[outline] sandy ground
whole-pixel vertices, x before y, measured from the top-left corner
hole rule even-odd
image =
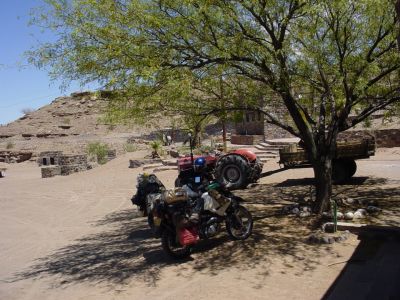
[[[337,277],[358,244],[357,236],[351,235],[346,242],[320,246],[304,243],[313,228],[310,220],[284,216],[278,213],[281,206],[306,197],[312,188],[312,169],[290,170],[262,178],[257,185],[240,193],[247,201],[246,205],[253,213],[255,221],[253,236],[243,242],[230,241],[225,233],[209,241],[201,241],[191,259],[178,263],[166,257],[162,251],[159,239],[153,238],[143,217],[139,217],[129,199],[135,191],[136,176],[142,169],[128,169],[128,160],[133,154],[127,154],[93,170],[64,177],[40,179],[40,170],[34,163],[23,163],[10,166],[5,178],[0,178],[0,299],[225,299],[320,299]],[[356,177],[350,184],[333,188],[336,197],[347,196],[355,198],[378,199],[385,207],[383,218],[368,221],[399,226],[400,180],[400,148],[380,150],[373,159],[360,161]],[[177,171],[158,172],[159,177],[167,186],[172,187]],[[265,165],[264,172],[277,167],[276,161]]]

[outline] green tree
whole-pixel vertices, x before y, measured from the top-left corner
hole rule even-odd
[[[33,21],[58,32],[59,40],[42,46],[31,53],[32,62],[39,66],[51,66],[51,75],[69,80],[100,81],[107,88],[119,90],[109,109],[116,119],[145,118],[146,114],[166,112],[171,108],[188,113],[194,112],[200,115],[223,115],[227,112],[246,109],[262,112],[268,121],[303,139],[314,170],[317,196],[315,211],[322,212],[328,206],[331,192],[332,159],[334,155],[338,133],[358,124],[376,111],[398,102],[400,98],[400,58],[396,46],[397,30],[394,0],[231,0],[198,1],[156,0],[139,1],[117,0],[46,0],[47,5]],[[218,102],[197,91],[207,87],[207,81],[221,78],[214,74],[223,74],[223,83],[239,82],[237,89],[229,88],[231,98],[222,93],[226,101]],[[279,119],[271,112],[264,109],[264,103],[257,95],[266,101],[274,101],[286,108],[291,118],[290,122]]]

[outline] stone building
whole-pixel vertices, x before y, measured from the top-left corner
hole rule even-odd
[[[38,160],[38,164],[41,168],[41,172],[42,178],[55,177],[53,176],[61,175],[65,176],[70,174],[87,170],[92,167],[88,164],[87,155],[65,155],[60,151],[48,151],[40,153]]]
[[[39,166],[45,166],[58,165],[59,163],[59,157],[63,155],[62,151],[48,151],[44,152],[41,152],[37,161]]]
[[[269,139],[286,138],[293,137],[290,133],[275,125],[266,122],[264,114],[260,112],[249,111],[245,111],[241,121],[235,124],[235,134],[231,138],[231,143],[234,144],[250,145],[259,143]],[[271,111],[274,116],[279,120],[283,120],[287,119],[288,114],[285,108],[270,105],[265,108],[267,111]]]

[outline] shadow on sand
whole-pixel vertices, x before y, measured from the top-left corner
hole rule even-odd
[[[160,240],[153,237],[145,218],[134,218],[134,209],[127,209],[112,213],[94,223],[98,233],[85,236],[45,257],[35,260],[30,268],[14,275],[14,280],[32,279],[53,276],[57,284],[66,285],[80,282],[120,284],[138,280],[154,287],[160,279],[164,268],[171,265],[175,266],[177,276],[191,276],[198,272],[214,275],[224,269],[239,270],[261,268],[261,276],[269,276],[269,266],[278,259],[280,265],[298,275],[314,269],[319,263],[320,258],[325,256],[332,251],[332,246],[322,246],[310,245],[304,242],[313,229],[310,220],[286,216],[279,213],[282,205],[295,202],[309,193],[309,186],[304,186],[301,179],[298,184],[292,180],[290,184],[270,185],[258,185],[239,193],[247,200],[245,205],[249,207],[253,214],[255,222],[252,236],[245,241],[231,241],[226,233],[207,241],[201,241],[196,247],[192,258],[184,261],[175,261],[165,256],[161,248]],[[372,179],[365,179],[359,185],[345,186],[336,186],[335,191],[352,197],[369,197],[380,200],[391,198],[394,206],[398,207],[400,192],[397,188],[384,189]]]

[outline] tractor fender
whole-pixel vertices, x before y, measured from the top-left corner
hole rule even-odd
[[[240,148],[242,149],[237,149],[233,151],[232,151],[225,155],[239,155],[241,156],[250,162],[252,162],[256,160],[257,158],[256,154],[252,151],[248,149],[244,148]]]

